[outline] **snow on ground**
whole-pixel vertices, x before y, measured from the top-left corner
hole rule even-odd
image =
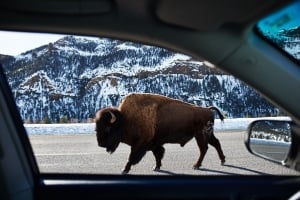
[[[93,123],[70,123],[68,124],[24,124],[24,126],[28,134],[31,135],[56,134],[60,135],[61,134],[95,134],[95,124]],[[288,117],[269,117],[265,118],[241,118],[229,119],[225,119],[223,123],[218,119],[215,120],[215,125],[214,129],[217,131],[240,130],[246,130],[249,124],[253,121],[259,119],[265,119],[286,120],[290,120],[290,118]]]
[[[29,135],[35,135],[52,134],[56,135],[67,134],[93,134],[95,133],[94,128],[95,130],[95,126],[94,123],[69,123],[67,124],[24,124],[24,126],[26,130]]]
[[[260,139],[252,138],[250,139],[251,143],[258,145],[263,145],[267,144],[270,145],[285,146],[289,147],[291,144],[291,142],[287,142],[274,140],[268,139]]]
[[[292,120],[288,117],[265,117],[261,118],[242,118],[228,119],[224,119],[224,122],[222,122],[218,119],[215,120],[215,124],[214,129],[218,131],[235,130],[246,130],[249,124],[254,121],[256,120],[263,119],[281,120]]]

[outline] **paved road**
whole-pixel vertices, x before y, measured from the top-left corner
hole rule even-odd
[[[226,159],[225,165],[221,166],[216,152],[213,147],[209,148],[200,170],[193,170],[192,165],[197,160],[199,153],[195,140],[192,140],[182,148],[177,144],[169,144],[165,145],[166,152],[163,161],[163,165],[160,172],[156,172],[152,171],[155,161],[152,152],[148,152],[141,162],[131,168],[130,174],[165,175],[183,174],[204,175],[268,175],[272,174],[281,175],[300,175],[300,173],[272,163],[252,155],[247,151],[244,145],[244,131],[228,131],[224,132],[217,132],[216,135],[221,142]],[[130,147],[123,144],[120,145],[114,154],[108,154],[104,149],[97,146],[95,135],[31,135],[30,138],[38,163],[41,172],[80,173],[103,174],[120,174],[121,170],[124,166],[128,158]]]
[[[266,155],[268,155],[267,156],[279,161],[285,160],[287,155],[290,148],[291,147],[287,144],[283,145],[280,143],[279,145],[274,144],[260,143],[256,143],[254,142],[251,146],[252,150],[255,150],[253,151],[259,154]]]

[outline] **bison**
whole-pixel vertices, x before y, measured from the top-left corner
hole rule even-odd
[[[153,152],[156,162],[155,170],[159,170],[162,164],[161,163],[165,150],[163,146],[166,143],[179,143],[182,147],[195,136],[200,152],[199,160],[193,166],[195,170],[200,167],[208,148],[208,144],[214,146],[218,153],[222,166],[225,162],[225,158],[219,141],[215,136],[213,132],[214,120],[214,114],[212,110],[216,111],[222,121],[224,117],[218,109],[212,106],[205,108],[194,105],[160,95],[139,93],[134,93],[125,97],[118,108],[111,107],[100,110],[96,113],[95,128],[98,145],[101,147],[105,147],[107,152],[113,153],[121,142],[131,146],[131,150],[128,161],[122,173],[127,174],[130,170],[132,165],[136,165],[149,150]]]

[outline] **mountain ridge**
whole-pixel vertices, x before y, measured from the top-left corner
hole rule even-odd
[[[13,58],[9,58],[0,56],[0,60],[3,64],[11,88],[22,118],[26,122],[40,122],[47,118],[52,122],[59,122],[64,117],[69,121],[85,122],[89,118],[93,118],[96,111],[101,108],[108,106],[117,106],[124,96],[132,92],[143,92],[160,94],[202,106],[216,105],[229,117],[250,117],[278,115],[279,111],[275,108],[252,89],[237,79],[216,69],[208,68],[202,61],[195,61],[191,57],[160,48],[123,41],[104,38],[97,38],[66,36],[56,41],[21,54]]]

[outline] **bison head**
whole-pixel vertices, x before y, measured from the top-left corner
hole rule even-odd
[[[96,125],[95,129],[98,143],[99,146],[104,147],[105,147],[107,152],[112,153],[115,151],[121,141],[122,135],[122,122],[123,124],[122,116],[121,112],[117,109],[113,108],[106,108],[101,110],[96,113],[96,122],[95,120]]]

